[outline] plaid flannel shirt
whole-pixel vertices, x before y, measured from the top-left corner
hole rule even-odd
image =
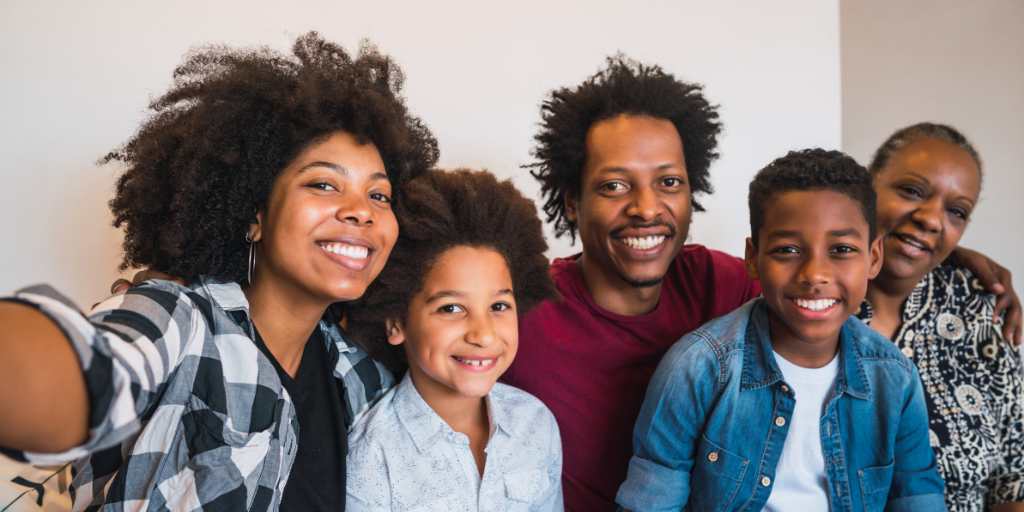
[[[100,303],[87,318],[49,286],[26,288],[9,299],[33,306],[56,322],[78,354],[90,399],[89,438],[80,446],[59,454],[3,451],[15,459],[46,466],[74,460],[71,493],[76,511],[102,508],[160,510],[277,510],[296,453],[298,425],[294,405],[281,383],[273,365],[253,341],[247,302],[238,284],[201,279],[189,288],[165,281],[150,281]],[[318,324],[335,365],[334,374],[352,422],[395,383],[392,374],[361,350],[345,341],[336,323],[324,320]]]

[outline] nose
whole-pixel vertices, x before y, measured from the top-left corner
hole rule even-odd
[[[372,207],[369,198],[362,195],[361,194],[347,194],[341,200],[336,215],[339,220],[343,222],[353,224],[358,226],[365,225],[372,225],[374,220]]]
[[[488,312],[475,313],[471,315],[469,320],[470,324],[465,336],[465,340],[470,344],[481,347],[485,347],[493,343],[496,338],[496,334],[493,321],[490,316]]]
[[[658,202],[656,193],[650,186],[641,186],[633,190],[626,213],[630,216],[639,218],[645,221],[650,221],[658,216]]]
[[[831,282],[832,278],[832,266],[827,253],[812,252],[804,260],[801,266],[799,276],[800,283],[806,286],[813,287],[827,284]]]
[[[943,204],[941,198],[936,195],[928,200],[919,204],[919,207],[912,212],[911,219],[919,228],[927,232],[937,232],[941,231],[942,227]]]

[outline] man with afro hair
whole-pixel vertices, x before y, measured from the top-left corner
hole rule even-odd
[[[692,213],[703,209],[696,197],[711,192],[709,166],[717,157],[717,138],[721,130],[717,107],[707,101],[700,85],[681,81],[662,69],[617,56],[608,59],[606,67],[576,87],[553,90],[543,105],[532,173],[541,184],[547,221],[554,223],[556,234],[580,238],[583,253],[553,261],[551,273],[562,298],[545,302],[520,320],[520,353],[504,380],[537,396],[554,412],[562,433],[564,455],[563,484],[567,511],[613,510],[616,491],[624,479],[631,454],[631,434],[649,380],[664,352],[681,336],[709,320],[733,310],[759,293],[759,286],[747,276],[741,259],[697,245],[685,245]]]

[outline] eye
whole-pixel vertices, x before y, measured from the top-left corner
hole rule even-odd
[[[907,197],[912,198],[921,198],[924,196],[924,192],[918,187],[911,185],[901,185],[897,187],[901,194]]]
[[[439,307],[436,311],[440,313],[449,314],[453,314],[460,313],[465,311],[463,307],[458,304],[451,303],[449,304],[445,304]]]
[[[955,216],[962,220],[967,220],[969,216],[970,212],[962,208],[956,207],[948,209],[948,211]]]
[[[673,188],[677,188],[681,187],[685,185],[685,181],[681,177],[675,176],[669,176],[662,179],[662,185],[668,187]]]
[[[491,305],[491,310],[498,312],[509,311],[513,309],[512,304],[507,302],[497,302]]]
[[[773,248],[769,251],[770,254],[787,255],[792,255],[799,254],[801,250],[797,247],[792,245],[786,245]]]
[[[316,182],[308,184],[307,187],[316,189],[322,191],[339,191],[335,186],[331,184],[326,182],[320,181],[321,182]]]
[[[832,247],[832,253],[842,255],[847,255],[854,254],[859,252],[858,248],[854,246],[846,244],[843,244]]]
[[[372,192],[369,196],[372,200],[378,202],[386,204],[392,203],[392,198],[388,195],[384,193],[380,192]]]
[[[625,192],[628,188],[626,184],[620,181],[608,181],[600,184],[598,188],[599,192],[610,194],[614,194],[618,193]]]

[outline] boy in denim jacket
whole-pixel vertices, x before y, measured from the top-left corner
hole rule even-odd
[[[926,410],[917,370],[892,343],[852,317],[863,300],[868,280],[879,272],[882,246],[875,232],[875,197],[869,173],[841,152],[814,149],[790,153],[761,170],[750,185],[751,237],[747,239],[746,259],[749,272],[762,282],[763,296],[681,338],[665,356],[651,381],[634,433],[634,451],[627,478],[616,499],[626,509],[641,511],[680,510],[851,511],[855,510],[944,511],[943,487],[929,442]]]

